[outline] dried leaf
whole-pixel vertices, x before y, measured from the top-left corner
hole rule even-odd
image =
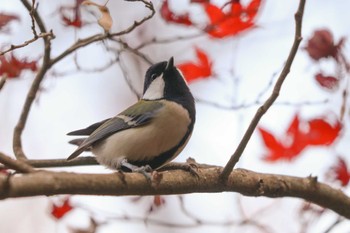
[[[98,23],[105,31],[105,32],[109,32],[112,26],[113,22],[113,21],[108,8],[107,9],[106,5],[101,5],[91,1],[87,0],[85,1],[83,1],[82,5],[92,5],[97,7],[101,13],[101,17],[99,18]]]

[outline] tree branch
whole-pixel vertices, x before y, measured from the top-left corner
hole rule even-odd
[[[118,43],[123,47],[121,48],[129,51],[139,57],[150,66],[154,64],[154,63],[148,56],[136,49],[131,47],[129,44],[121,39],[113,39],[112,37],[112,40]]]
[[[13,138],[13,150],[15,155],[17,159],[26,159],[22,146],[22,142],[21,138],[32,104],[34,101],[37,93],[40,87],[40,85],[46,73],[50,67],[49,60],[50,62],[51,48],[51,37],[42,37],[44,41],[44,52],[43,61],[41,67],[36,76],[31,86],[26,98],[20,117],[16,126],[15,126]],[[33,6],[26,0],[21,0],[23,4],[34,18],[42,34],[47,34],[46,28],[40,16]],[[33,5],[35,2],[33,0]],[[34,25],[33,28],[34,31]]]
[[[302,21],[304,10],[306,0],[300,0],[299,6],[297,11],[295,15],[295,35],[293,44],[289,54],[285,65],[274,87],[273,91],[270,96],[265,102],[262,106],[260,106],[252,120],[237,148],[226,165],[220,177],[224,180],[228,177],[232,170],[239,160],[255,129],[259,122],[262,117],[266,112],[272,105],[278,97],[282,86],[286,78],[289,73],[294,59],[299,47],[299,45],[302,39],[301,31],[302,27]]]
[[[79,166],[98,165],[100,165],[99,164],[93,156],[83,156],[79,157],[74,159],[75,160],[59,159],[44,159],[30,160],[26,160],[26,163],[34,167],[39,168],[64,167]]]
[[[8,168],[12,169],[18,172],[25,173],[29,173],[35,171],[34,168],[27,164],[22,161],[18,160],[15,160],[8,156],[3,153],[0,152],[0,163],[2,164]]]
[[[241,193],[246,196],[262,196],[274,198],[281,197],[290,197],[301,198],[332,210],[340,215],[350,219],[350,198],[341,191],[319,182],[314,177],[302,178],[282,175],[264,174],[241,169],[236,169],[231,172],[228,177],[227,182],[221,182],[220,174],[222,173],[222,167],[216,167],[212,168],[198,168],[198,177],[192,176],[190,173],[178,170],[161,172],[155,182],[149,183],[142,174],[136,173],[124,173],[123,178],[115,173],[111,174],[80,174],[64,172],[53,172],[41,171],[8,178],[7,176],[0,176],[0,198],[23,197],[42,195],[73,194],[98,195],[113,195],[117,196],[128,195],[162,195],[196,193],[233,192]]]
[[[140,25],[149,19],[152,18],[155,13],[155,11],[152,3],[142,0],[127,0],[130,1],[136,1],[143,2],[147,8],[151,10],[151,13],[140,20],[134,22],[131,26],[124,30],[116,33],[108,34],[110,33],[100,34],[94,35],[84,39],[79,40],[70,47],[55,58],[51,60],[51,45],[50,40],[53,38],[46,36],[47,37],[42,37],[44,41],[44,54],[42,66],[36,76],[28,93],[18,122],[14,129],[13,142],[13,150],[15,155],[17,159],[27,159],[27,158],[23,150],[21,137],[26,124],[31,107],[35,99],[37,93],[40,87],[40,85],[47,71],[56,63],[73,52],[80,48],[88,45],[94,42],[123,35],[133,31],[136,27]],[[21,0],[22,3],[27,9],[29,11],[33,21],[35,20],[42,34],[47,34],[46,28],[40,16],[34,6],[35,2],[34,0],[32,5],[26,0]],[[33,23],[32,29],[35,37],[35,26]]]
[[[32,43],[38,40],[39,38],[48,37],[54,38],[55,36],[51,30],[50,32],[46,33],[41,33],[38,35],[29,40],[26,41],[21,44],[16,45],[12,44],[9,48],[1,52],[0,51],[0,56],[1,56],[11,51],[13,51],[19,48],[21,48],[27,46]]]

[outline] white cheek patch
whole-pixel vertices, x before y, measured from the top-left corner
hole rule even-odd
[[[164,97],[164,90],[165,84],[162,76],[160,76],[153,80],[152,82],[149,86],[144,95],[143,94],[143,99],[150,100],[160,99]]]

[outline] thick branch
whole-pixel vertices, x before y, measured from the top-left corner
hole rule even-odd
[[[35,171],[34,168],[24,162],[19,160],[15,160],[8,156],[0,152],[0,163],[7,167],[8,168],[12,169],[18,172],[25,173],[27,173]]]
[[[229,175],[232,170],[239,160],[255,129],[259,122],[262,117],[275,101],[278,98],[282,85],[290,71],[290,69],[299,47],[299,45],[302,39],[301,31],[302,27],[302,19],[304,11],[305,1],[307,0],[300,0],[299,6],[297,11],[295,15],[296,26],[295,27],[295,35],[293,44],[284,67],[274,87],[273,91],[270,96],[265,102],[262,106],[260,106],[247,129],[243,137],[234,153],[226,165],[221,176],[224,181]]]
[[[36,172],[8,178],[7,176],[0,176],[0,195],[2,199],[13,197],[24,197],[42,195],[73,194],[100,195],[113,195],[117,196],[126,195],[166,195],[175,194],[198,193],[227,192],[237,192],[247,196],[262,196],[275,198],[280,197],[292,197],[301,198],[332,210],[350,220],[350,198],[341,191],[333,188],[328,185],[317,182],[317,179],[312,177],[302,178],[280,175],[264,174],[240,169],[236,169],[231,172],[226,183],[221,182],[220,175],[223,169],[219,167],[212,168],[202,168],[198,169],[198,177],[193,176],[186,172],[178,170],[162,172],[158,175],[155,182],[151,184],[147,181],[143,175],[136,173],[129,173],[122,176],[116,173],[110,174],[81,174],[61,172]]]

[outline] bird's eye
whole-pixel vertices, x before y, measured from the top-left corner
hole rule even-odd
[[[158,75],[155,73],[151,75],[151,79],[153,80],[157,78]]]

